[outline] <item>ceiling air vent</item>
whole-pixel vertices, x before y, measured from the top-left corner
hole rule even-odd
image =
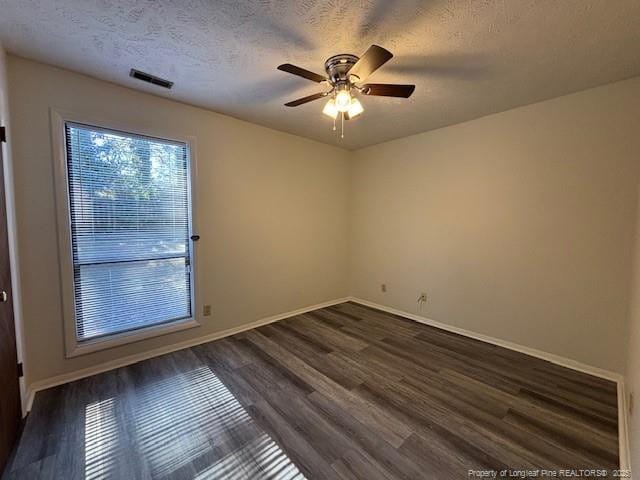
[[[160,86],[164,88],[171,89],[174,83],[168,80],[160,78],[155,76],[132,68],[130,72],[130,76],[137,79],[156,85]]]

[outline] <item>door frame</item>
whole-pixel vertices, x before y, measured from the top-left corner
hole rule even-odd
[[[22,416],[26,417],[30,408],[30,397],[32,393],[28,388],[25,357],[24,356],[24,338],[22,318],[21,287],[20,283],[17,229],[12,151],[10,139],[10,129],[5,120],[0,122],[0,124],[4,129],[4,139],[0,141],[0,146],[3,162],[4,190],[9,257],[15,337],[16,341],[17,362],[22,365],[23,376],[19,377],[19,382]]]
[[[12,284],[15,272],[13,265],[10,243],[9,198],[12,191],[4,185],[10,183],[5,180],[5,165],[9,162],[5,159],[6,127],[0,125],[0,176],[2,180],[0,187],[0,223],[3,227],[0,232],[0,254],[2,261],[1,283],[2,297],[0,301],[2,308],[3,352],[2,364],[3,380],[7,382],[7,391],[2,403],[3,410],[1,419],[4,431],[1,439],[2,447],[0,462],[0,469],[3,473],[10,467],[14,453],[20,439],[23,422],[24,397],[21,386],[21,379],[23,375],[23,366],[20,362],[18,350],[18,336],[13,304],[14,300]]]

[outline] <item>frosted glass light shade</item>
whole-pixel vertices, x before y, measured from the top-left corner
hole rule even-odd
[[[336,119],[338,114],[338,110],[335,103],[334,99],[330,99],[325,106],[322,113],[334,119]]]

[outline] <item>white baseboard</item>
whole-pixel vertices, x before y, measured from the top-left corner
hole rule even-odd
[[[630,448],[628,425],[628,420],[629,414],[627,400],[627,395],[625,383],[622,378],[617,384],[618,410],[618,426],[619,452],[620,470],[631,471]]]
[[[35,394],[39,391],[67,383],[145,360],[183,349],[206,343],[284,319],[311,311],[346,302],[349,298],[340,298],[261,319],[243,325],[189,340],[165,346],[104,363],[98,365],[34,382],[27,387],[26,407],[27,411],[31,410]]]
[[[553,354],[507,341],[474,332],[439,322],[419,315],[410,313],[355,297],[348,297],[349,301],[400,316],[423,324],[502,347],[548,361],[558,365],[584,373],[615,382],[617,385],[619,456],[621,470],[630,470],[628,427],[628,416],[624,378],[621,374],[616,373]]]

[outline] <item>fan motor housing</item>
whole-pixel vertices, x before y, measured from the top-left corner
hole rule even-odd
[[[340,54],[331,57],[325,61],[325,69],[329,78],[334,85],[338,83],[348,81],[348,72],[359,59],[358,56],[350,54]]]

